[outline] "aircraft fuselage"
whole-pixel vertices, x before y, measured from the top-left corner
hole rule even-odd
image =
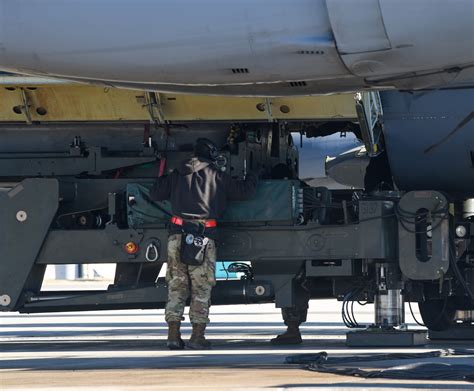
[[[452,85],[469,85],[474,79],[474,0],[367,0],[355,1],[333,0],[237,0],[41,0],[0,0],[0,70],[47,76],[139,89],[178,92],[239,95],[298,95],[347,91],[369,88],[387,88],[414,89]]]

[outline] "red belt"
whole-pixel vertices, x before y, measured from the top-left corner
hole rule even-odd
[[[205,228],[213,228],[217,227],[217,221],[213,219],[209,219],[211,220],[198,220],[201,221],[204,223]],[[181,226],[183,225],[185,220],[179,217],[175,216],[174,215],[171,219],[171,222],[176,225]]]

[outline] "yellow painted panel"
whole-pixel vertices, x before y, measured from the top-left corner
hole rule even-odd
[[[204,120],[267,120],[268,117],[265,111],[259,111],[256,106],[263,102],[263,99],[253,98],[206,96],[178,95],[160,94],[162,97],[162,102],[163,112],[166,119],[174,121],[181,120],[195,121]]]
[[[0,122],[20,122],[26,120],[25,112],[15,113],[13,108],[23,106],[22,93],[27,99],[31,120],[44,122],[53,121],[57,122],[88,121],[145,121],[151,118],[146,102],[146,92],[67,84],[58,85],[14,86],[0,86]],[[270,120],[274,119],[305,120],[356,119],[354,99],[352,94],[306,97],[290,97],[269,99],[257,98],[200,96],[173,94],[157,94],[161,103],[160,108],[155,107],[153,111],[156,117],[162,116],[168,121],[233,120],[237,121],[250,120]]]
[[[8,122],[17,121],[25,121],[26,117],[22,114],[16,114],[13,110],[17,107],[21,107],[22,103],[21,92],[17,89],[12,90],[3,88],[0,92],[0,120]]]
[[[57,87],[39,88],[33,95],[34,107],[42,106],[47,110],[47,114],[43,117],[36,115],[37,120],[46,121],[50,120],[69,121],[99,121],[108,120],[112,121],[129,120],[140,120],[148,118],[147,109],[142,105],[138,104],[135,91],[106,88],[82,87],[62,87]]]
[[[339,94],[337,95],[331,95],[307,97],[275,98],[273,101],[273,108],[274,116],[280,119],[287,119],[291,118],[304,119],[327,119],[331,120],[338,119],[356,119],[357,117],[355,106],[354,94]],[[284,106],[287,106],[290,110],[288,114],[284,113]]]
[[[32,121],[96,121],[145,120],[149,118],[146,108],[137,102],[136,95],[134,91],[92,87],[50,86],[46,87],[37,87],[33,90],[25,88],[24,91],[28,99],[31,117]],[[0,92],[0,121],[24,120],[25,116],[16,114],[12,111],[15,105],[22,105],[21,90],[10,91],[4,88]],[[139,93],[143,96],[143,92]]]

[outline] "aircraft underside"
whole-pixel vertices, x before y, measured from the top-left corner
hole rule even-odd
[[[56,77],[90,83],[153,91],[246,96],[281,96],[319,94],[370,89],[398,89],[409,90],[472,85],[474,78],[474,3],[470,0],[449,1],[445,0],[365,0],[361,1],[321,0],[269,1],[263,0],[202,0],[198,1],[176,0],[114,0],[47,1],[4,0],[0,4],[0,69],[18,73]]]

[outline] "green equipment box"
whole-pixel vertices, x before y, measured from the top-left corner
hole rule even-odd
[[[266,224],[293,224],[303,212],[303,196],[299,181],[289,180],[263,180],[258,183],[256,195],[253,199],[239,202],[230,202],[228,207],[220,223],[248,223],[253,224],[257,223]],[[127,210],[129,226],[135,228],[161,225],[170,221],[171,207],[169,202],[155,202],[150,199],[149,194],[152,184],[134,184],[127,184]]]

